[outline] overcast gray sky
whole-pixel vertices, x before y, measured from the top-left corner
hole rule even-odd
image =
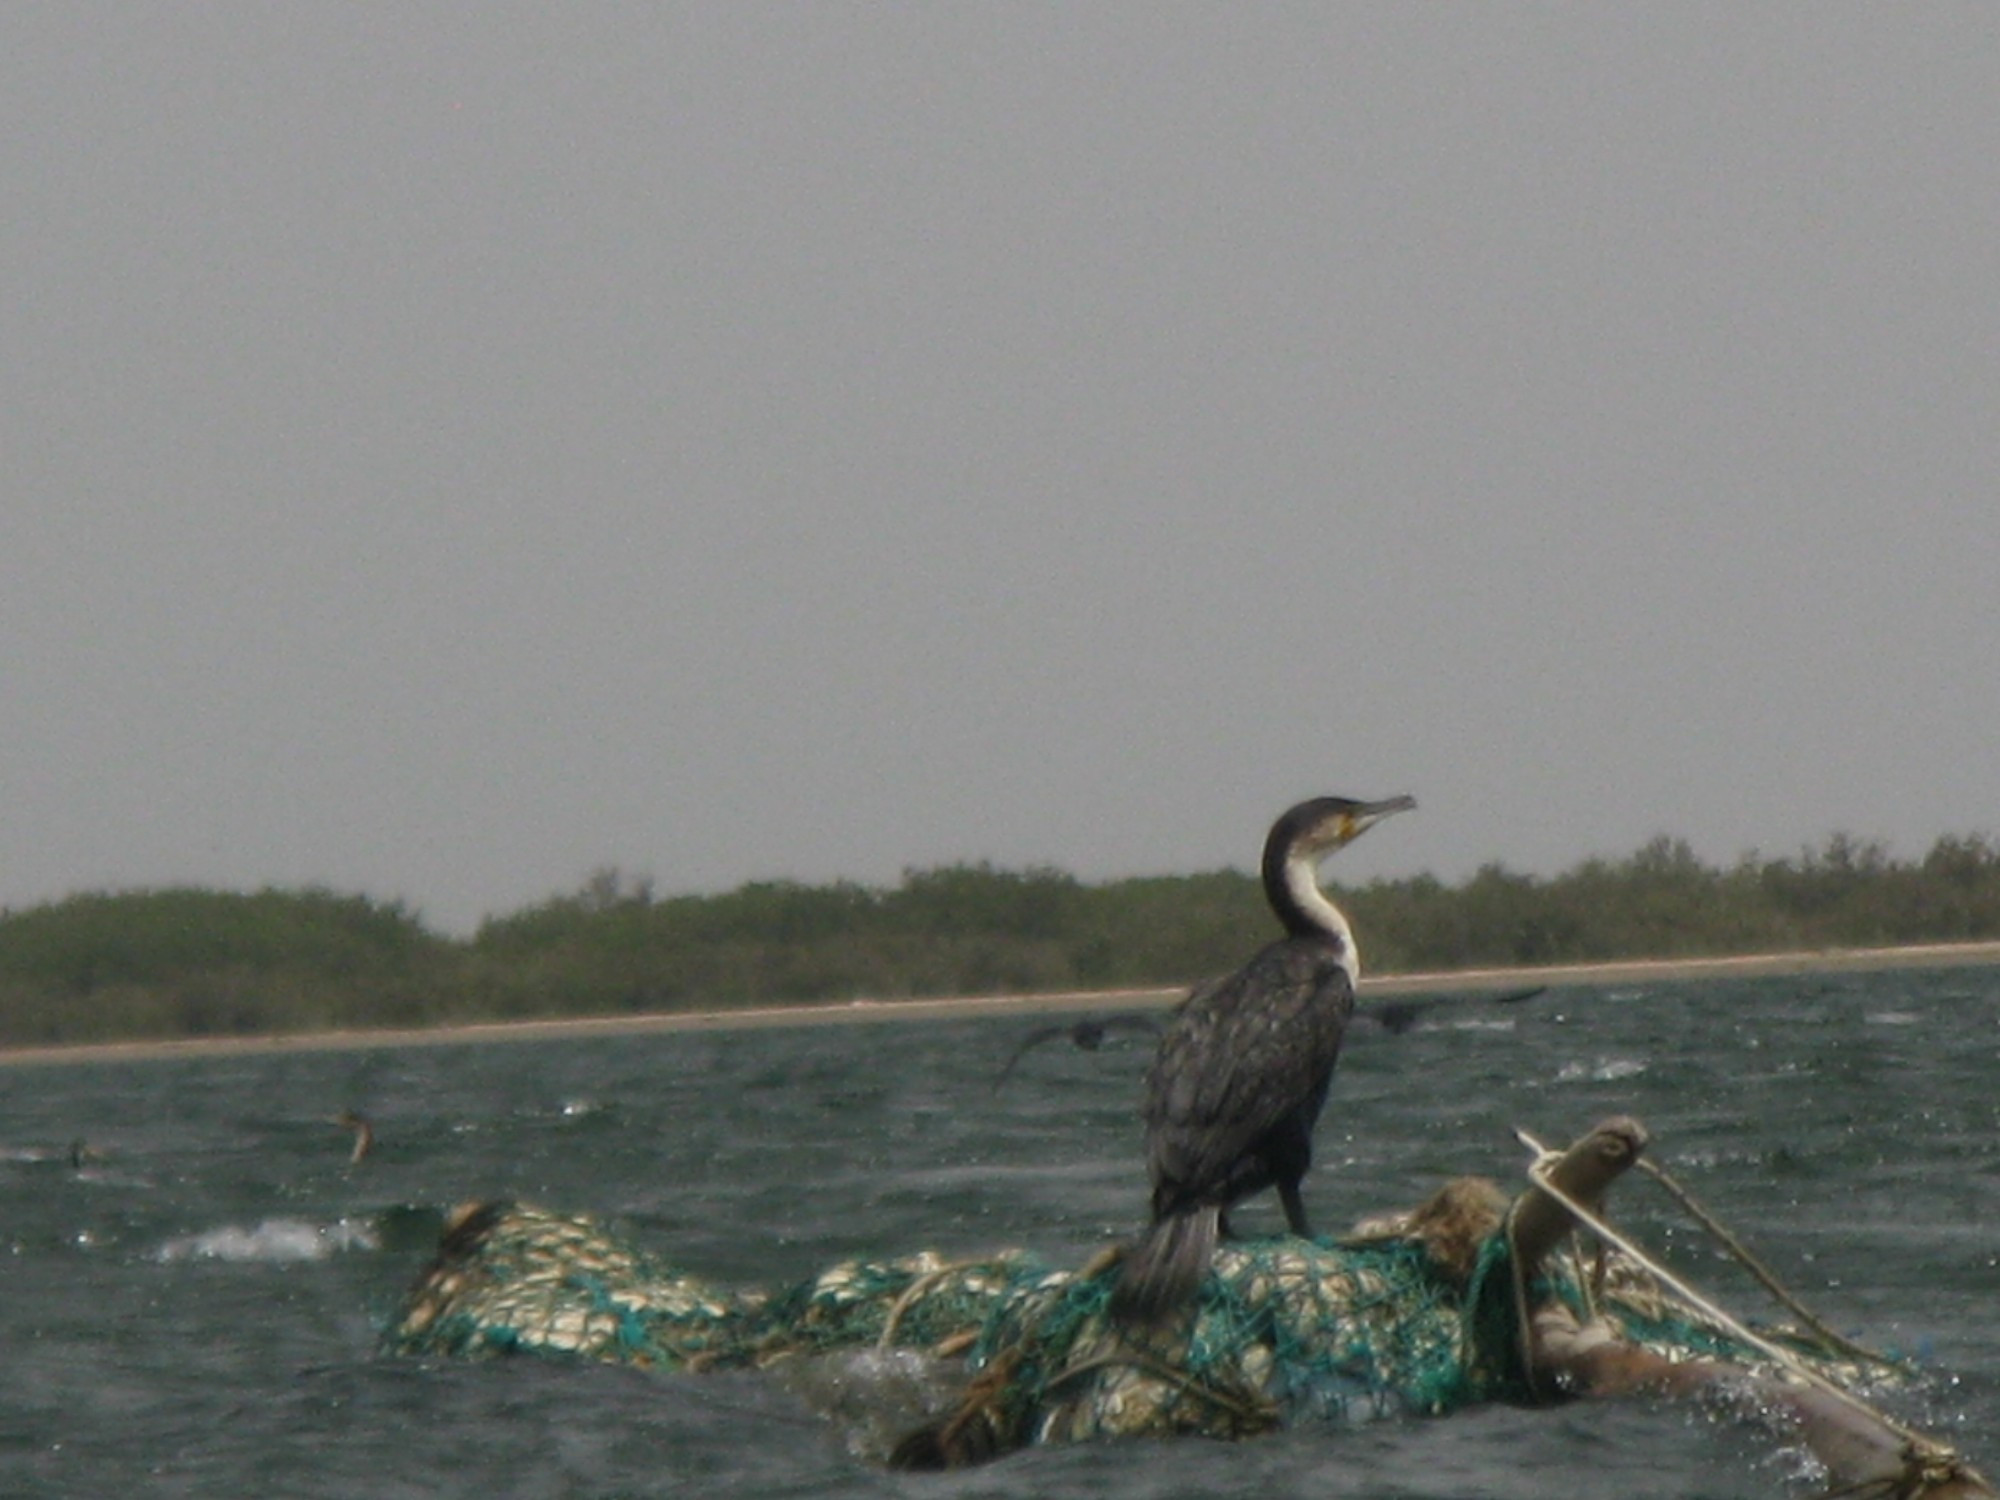
[[[553,6],[71,4],[0,9],[0,629],[0,900],[18,907],[86,887],[321,883],[407,901],[452,931],[622,866],[678,893],[773,877],[894,883],[903,868],[967,859],[1062,866],[1088,878],[1253,865],[1268,819],[1300,795],[1416,793],[1422,805],[1341,857],[1339,877],[1560,868],[1671,832],[1719,863],[1854,832],[1914,857],[1938,835],[2000,825],[2000,9],[1987,5]]]

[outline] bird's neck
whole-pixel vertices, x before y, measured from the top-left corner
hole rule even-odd
[[[1285,860],[1275,882],[1267,878],[1267,894],[1281,922],[1291,936],[1326,939],[1332,943],[1351,981],[1358,983],[1361,972],[1358,948],[1346,917],[1318,885],[1316,861],[1304,856]]]

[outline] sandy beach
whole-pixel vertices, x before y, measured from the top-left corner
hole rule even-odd
[[[872,1000],[602,1017],[477,1023],[431,1028],[362,1030],[0,1049],[0,1066],[114,1062],[196,1056],[551,1040],[670,1032],[1162,1008],[1179,1001],[1185,986],[970,997]],[[1360,1000],[1436,994],[1473,994],[1542,985],[1550,988],[1679,982],[1714,978],[1938,967],[2000,965],[2000,941],[1694,958],[1363,976]]]

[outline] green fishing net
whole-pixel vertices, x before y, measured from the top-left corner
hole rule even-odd
[[[1503,1236],[1487,1238],[1468,1274],[1439,1266],[1421,1239],[1388,1237],[1355,1244],[1285,1238],[1223,1244],[1193,1309],[1157,1330],[1115,1330],[1106,1315],[1115,1269],[1056,1270],[1019,1251],[955,1261],[928,1252],[891,1260],[843,1262],[789,1289],[724,1289],[630,1244],[596,1220],[507,1202],[461,1210],[385,1336],[391,1351],[421,1355],[535,1354],[599,1360],[681,1371],[753,1367],[844,1350],[910,1349],[961,1368],[975,1391],[987,1449],[1114,1435],[1243,1435],[1305,1420],[1354,1421],[1395,1414],[1445,1414],[1479,1401],[1528,1399],[1532,1393],[1519,1356],[1519,1296]],[[1759,1368],[1764,1356],[1628,1275],[1600,1283],[1588,1301],[1573,1265],[1526,1290],[1614,1319],[1626,1338],[1674,1358],[1715,1356]]]

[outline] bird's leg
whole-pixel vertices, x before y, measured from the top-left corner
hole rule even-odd
[[[1311,1238],[1297,1180],[1282,1180],[1276,1185],[1288,1224],[1294,1234],[1303,1238]]]

